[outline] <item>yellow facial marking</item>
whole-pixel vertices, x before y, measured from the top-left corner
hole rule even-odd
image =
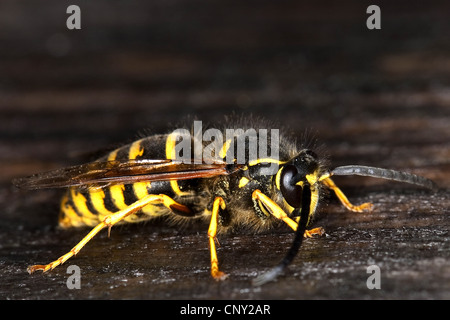
[[[318,176],[318,172],[316,171],[311,174],[306,175],[306,178],[309,184],[312,185],[316,184],[319,179]]]
[[[284,168],[280,168],[277,172],[275,179],[275,183],[278,190],[280,190],[281,186],[280,181],[281,173],[283,169]]]
[[[309,223],[311,218],[315,213],[318,204],[319,198],[319,192],[317,188],[313,188],[315,189],[311,189],[311,197],[310,210],[308,220],[308,225]]]

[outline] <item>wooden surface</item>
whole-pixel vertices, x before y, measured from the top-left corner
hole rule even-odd
[[[370,31],[365,27],[367,3],[358,1],[342,3],[283,1],[216,2],[206,1],[98,1],[82,2],[82,31],[68,31],[65,25],[67,2],[2,1],[0,21],[0,299],[392,299],[450,299],[450,222],[449,218],[450,154],[450,22],[448,1],[433,1],[425,6],[407,1],[380,2],[383,29]],[[264,287],[251,287],[251,279],[278,263],[294,238],[287,228],[260,235],[236,234],[221,236],[218,253],[222,269],[231,276],[219,284],[209,277],[209,251],[205,225],[185,230],[149,224],[113,228],[110,239],[103,231],[74,258],[50,273],[28,275],[25,268],[32,263],[46,263],[66,252],[87,233],[87,229],[66,231],[56,228],[60,190],[19,192],[11,186],[12,178],[82,162],[100,150],[107,150],[136,138],[139,132],[165,133],[190,115],[206,121],[219,121],[229,113],[252,114],[273,120],[300,136],[315,136],[334,166],[349,164],[371,165],[414,172],[432,179],[440,186],[435,192],[397,183],[361,178],[335,178],[354,203],[373,202],[376,210],[368,215],[346,212],[332,196],[325,199],[313,225],[325,227],[327,236],[305,240],[301,252],[284,276]],[[67,289],[67,267],[73,263],[81,268],[81,290]],[[381,269],[381,290],[367,289],[367,266],[376,264]]]

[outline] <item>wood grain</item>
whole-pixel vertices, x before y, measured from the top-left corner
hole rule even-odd
[[[65,29],[65,2],[4,1],[0,15],[0,245],[0,299],[7,299],[317,299],[450,299],[450,264],[449,211],[450,151],[449,2],[435,1],[425,7],[408,1],[382,2],[382,30],[370,32],[365,26],[365,4],[317,3],[290,1],[209,2],[201,1],[133,1],[121,2],[99,1],[82,3],[82,29],[76,32]],[[106,150],[135,139],[140,132],[164,133],[191,115],[206,121],[219,121],[232,112],[245,115],[252,114],[278,122],[299,137],[314,137],[333,165],[360,164],[410,171],[434,180],[441,187],[436,193],[402,184],[365,178],[335,178],[354,203],[373,202],[376,210],[368,215],[346,212],[333,197],[327,197],[313,225],[325,227],[326,237],[307,240],[286,275],[262,288],[251,287],[250,279],[278,263],[290,245],[294,235],[285,229],[262,235],[234,234],[220,237],[219,259],[223,270],[231,275],[223,284],[210,279],[207,225],[185,230],[150,224],[113,228],[110,239],[103,232],[74,258],[50,273],[27,275],[27,265],[47,262],[67,252],[88,230],[61,230],[57,228],[59,191],[16,192],[10,182],[12,178],[83,162]],[[68,275],[65,268],[72,263],[81,267],[81,290],[69,290],[65,285]],[[381,290],[368,290],[366,266],[375,264],[381,267]]]

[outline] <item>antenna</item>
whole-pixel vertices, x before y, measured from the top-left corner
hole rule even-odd
[[[426,178],[409,173],[388,169],[367,166],[353,165],[347,165],[338,167],[331,171],[331,175],[344,176],[352,175],[367,176],[371,177],[384,179],[397,181],[407,183],[418,185],[427,188],[432,189],[436,189],[437,185],[432,181]]]

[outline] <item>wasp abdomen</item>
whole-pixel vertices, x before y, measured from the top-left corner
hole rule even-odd
[[[150,194],[165,194],[171,196],[177,192],[181,192],[178,186],[168,181],[156,181],[152,182],[138,182],[130,184],[115,184],[103,187],[97,187],[83,188],[71,187],[63,197],[61,202],[59,224],[63,227],[94,226],[100,222],[104,217],[124,209],[137,201]],[[99,160],[100,161],[130,160],[152,158],[164,158],[165,154],[160,153],[166,146],[167,135],[157,135],[138,140],[128,145],[118,148]],[[158,204],[149,204],[134,214],[127,217],[122,221],[127,222],[138,222],[166,214],[170,211],[165,206]]]

